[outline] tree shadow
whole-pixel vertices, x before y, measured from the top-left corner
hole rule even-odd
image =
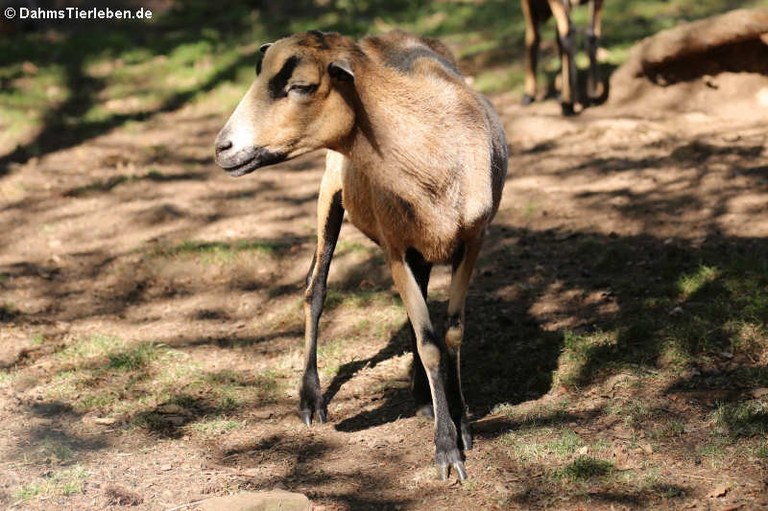
[[[576,388],[597,384],[618,370],[655,369],[674,363],[701,364],[720,352],[732,349],[735,324],[768,322],[768,308],[763,308],[759,288],[768,285],[768,242],[761,238],[715,237],[700,245],[678,240],[672,243],[648,235],[612,236],[581,232],[539,231],[496,225],[490,229],[479,269],[468,298],[466,332],[462,352],[462,377],[468,403],[475,419],[483,419],[501,404],[515,404],[539,398],[551,391],[557,377],[558,384]],[[388,388],[376,408],[345,418],[334,427],[341,431],[360,431],[413,414],[413,404],[406,388]],[[326,389],[327,402],[360,371],[409,351],[410,327],[405,323],[376,355],[344,364]],[[766,386],[768,371],[745,358],[741,367],[728,373],[718,372],[718,386]],[[708,268],[717,268],[717,275],[688,295],[680,291],[687,281],[695,279]],[[434,324],[443,323],[445,302],[429,302]],[[610,342],[591,342],[604,332],[616,333]],[[574,352],[577,364],[566,363],[562,352]],[[497,428],[509,428],[509,421],[502,421]],[[679,361],[669,359],[676,352],[682,357]],[[674,311],[679,307],[685,312],[679,316]],[[748,292],[736,294],[734,287]]]

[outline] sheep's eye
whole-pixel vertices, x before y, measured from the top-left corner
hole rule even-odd
[[[295,83],[288,86],[288,92],[292,92],[304,95],[308,95],[312,93],[319,87],[315,84],[311,84]]]

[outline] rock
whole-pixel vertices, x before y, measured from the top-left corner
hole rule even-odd
[[[223,497],[214,498],[198,503],[201,511],[311,511],[311,504],[308,498],[302,494],[283,491],[271,491],[267,492],[252,492]]]
[[[730,490],[730,486],[726,484],[721,484],[713,489],[713,490],[709,492],[707,496],[710,498],[717,498],[724,497]]]

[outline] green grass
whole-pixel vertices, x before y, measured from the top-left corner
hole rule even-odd
[[[24,484],[15,492],[15,498],[21,502],[29,501],[38,497],[46,497],[69,496],[83,493],[85,490],[85,483],[90,474],[84,467],[77,465],[69,468],[53,472],[35,481]]]
[[[261,241],[251,240],[244,240],[233,242],[185,240],[173,245],[160,247],[153,252],[156,257],[175,258],[191,257],[197,259],[202,265],[223,265],[230,264],[236,261],[238,256],[242,254],[251,255],[274,256],[286,248],[285,243],[268,240]]]
[[[757,401],[748,401],[739,403],[721,403],[712,414],[711,419],[718,433],[726,435],[732,438],[755,436],[765,434],[768,430],[768,403]]]
[[[74,459],[75,453],[71,446],[56,436],[45,436],[39,443],[39,455],[54,462],[62,464],[70,462]]]
[[[700,265],[694,272],[683,275],[677,280],[677,287],[682,299],[688,299],[703,288],[707,284],[714,282],[719,277],[719,272],[717,268],[704,265]]]
[[[558,461],[565,459],[575,454],[578,449],[585,445],[581,438],[572,431],[564,428],[557,428],[542,427],[538,428],[529,428],[519,431],[511,431],[501,436],[501,444],[509,449],[511,454],[522,463],[538,462],[543,460]]]
[[[555,479],[560,479],[572,481],[586,481],[611,475],[614,471],[614,466],[611,462],[587,456],[579,456],[573,461],[555,471],[553,475]]]
[[[161,348],[153,343],[145,343],[125,351],[112,353],[108,354],[109,362],[109,368],[124,371],[132,371],[146,366],[151,362],[159,357]]]
[[[577,388],[583,383],[586,364],[593,359],[596,353],[616,345],[618,335],[616,331],[610,332],[602,331],[586,334],[582,334],[572,331],[564,331],[563,346],[558,366],[556,377],[557,382],[568,388]]]
[[[180,407],[187,422],[236,412],[245,406],[270,404],[275,401],[282,389],[282,382],[286,379],[283,371],[277,369],[245,374],[232,371],[207,372],[183,352],[155,343],[131,343],[113,336],[96,334],[84,339],[77,339],[56,355],[56,375],[49,380],[39,383],[45,397],[71,404],[74,410],[81,413],[96,412],[103,416],[122,417],[128,424],[166,430],[167,418],[164,410],[169,404]]]
[[[191,430],[204,436],[213,436],[222,434],[239,429],[243,427],[243,422],[241,421],[220,417],[213,417],[196,422],[191,425]]]
[[[349,308],[365,308],[376,305],[381,306],[391,306],[401,304],[400,297],[387,290],[374,289],[370,290],[346,290],[330,287],[327,292],[325,303],[325,310],[332,310],[340,307]]]

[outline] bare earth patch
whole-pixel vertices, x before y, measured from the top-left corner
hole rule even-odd
[[[237,180],[212,165],[211,143],[226,114],[212,100],[142,121],[140,129],[120,129],[15,167],[0,179],[0,365],[0,503],[24,509],[165,509],[239,491],[282,489],[306,494],[318,509],[634,509],[646,508],[749,509],[765,507],[768,412],[764,316],[768,215],[768,131],[765,77],[721,75],[718,88],[682,83],[664,103],[648,101],[590,109],[575,119],[562,119],[553,101],[522,110],[511,95],[492,98],[504,117],[513,154],[502,206],[491,230],[469,298],[464,377],[478,443],[467,455],[468,484],[436,482],[432,468],[431,423],[414,416],[408,391],[409,343],[405,315],[376,247],[345,223],[331,274],[331,290],[321,328],[320,375],[329,399],[330,423],[304,428],[295,415],[302,346],[301,284],[313,251],[315,200],[322,171],[322,155],[313,155]],[[445,309],[446,275],[438,273],[430,286],[431,306]],[[733,103],[739,108],[700,107]]]

